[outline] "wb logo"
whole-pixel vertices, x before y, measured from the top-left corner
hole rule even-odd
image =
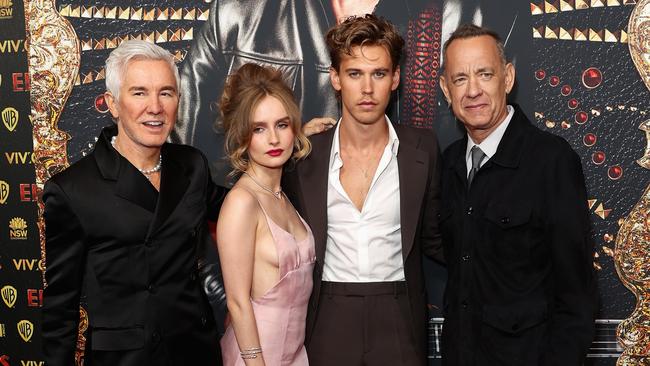
[[[17,125],[19,117],[19,114],[17,110],[11,107],[8,107],[3,110],[1,114],[2,116],[2,120],[5,126],[10,132],[14,131]]]
[[[0,180],[0,204],[4,204],[6,201],[8,197],[9,193],[9,184],[4,181]]]
[[[33,323],[27,320],[22,320],[17,323],[17,328],[18,332],[21,337],[25,342],[29,342],[34,332],[34,328]]]
[[[17,292],[15,288],[9,285],[2,287],[0,291],[1,296],[3,300],[7,307],[12,308],[14,305],[16,301],[17,297]]]

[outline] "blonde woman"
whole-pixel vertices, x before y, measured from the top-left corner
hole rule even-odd
[[[301,131],[300,113],[291,91],[283,81],[279,71],[252,64],[246,64],[228,78],[220,104],[226,136],[226,152],[234,169],[233,174],[241,176],[225,199],[218,219],[217,238],[231,323],[221,341],[224,365],[307,365],[308,361],[303,343],[308,299],[312,289],[312,272],[315,260],[314,241],[311,231],[284,194],[280,185],[284,164],[291,159],[301,159],[310,152],[310,143]]]

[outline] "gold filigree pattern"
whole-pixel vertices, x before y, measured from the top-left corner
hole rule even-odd
[[[646,365],[650,364],[650,184],[648,184],[642,196],[622,223],[616,238],[616,242],[614,258],[617,272],[624,285],[633,292],[637,300],[635,308],[631,315],[617,327],[617,337],[619,342],[624,347],[624,351],[617,361],[617,365],[626,366]],[[628,26],[629,44],[630,55],[645,85],[650,89],[650,0],[641,0],[636,6],[631,14]],[[645,132],[648,140],[648,146],[643,157],[637,161],[642,167],[650,169],[648,162],[648,153],[650,149],[649,122],[645,121],[639,128]]]
[[[55,0],[26,0],[24,3],[27,28],[29,71],[31,75],[31,91],[30,95],[31,109],[30,119],[33,127],[33,153],[38,191],[38,225],[42,261],[46,264],[45,247],[45,226],[43,217],[44,205],[40,194],[47,179],[68,166],[66,142],[70,139],[68,134],[58,129],[57,125],[64,106],[72,90],[79,70],[81,54],[77,36],[71,24],[55,10]],[[83,357],[83,350],[81,350],[77,358]],[[43,272],[43,285],[47,286]]]
[[[88,328],[89,323],[89,319],[88,315],[86,311],[83,307],[80,307],[80,319],[78,329],[77,341],[77,345],[75,355],[75,365],[83,365],[83,358],[85,351],[86,343],[86,339],[85,335]]]
[[[639,129],[645,132],[646,142],[646,147],[644,153],[642,157],[636,160],[637,164],[638,164],[646,169],[650,169],[650,120],[646,120],[646,121],[642,123],[639,127]]]
[[[29,69],[31,76],[31,91],[30,95],[31,109],[30,117],[33,127],[33,152],[37,186],[40,193],[46,180],[56,173],[68,167],[66,144],[70,136],[57,128],[57,124],[66,101],[73,87],[80,63],[80,50],[76,34],[70,23],[57,13],[54,0],[31,1],[24,2],[27,27]],[[45,262],[45,245],[44,222],[42,216],[44,206],[39,193],[38,204],[38,223],[41,248],[41,259]]]
[[[646,86],[650,89],[650,2],[646,0],[640,2],[631,14],[628,26],[628,44],[631,57],[640,75]]]
[[[648,185],[641,198],[624,221],[617,235],[614,259],[617,272],[624,285],[633,292],[637,300],[636,306],[632,314],[617,327],[617,337],[624,349],[616,364],[621,366],[644,365],[650,364],[650,263],[650,185]]]

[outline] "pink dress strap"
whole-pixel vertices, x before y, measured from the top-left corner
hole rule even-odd
[[[299,241],[290,233],[272,220],[268,215],[260,201],[257,200],[265,217],[277,251],[279,266],[279,281],[260,297],[255,299],[251,299],[256,320],[260,342],[266,366],[304,366],[308,364],[304,343],[307,307],[312,288],[312,275],[315,259],[314,239],[311,229],[298,213],[300,219],[307,231],[306,237]],[[232,326],[227,329],[221,340],[223,360],[225,366],[235,365],[240,366],[245,365],[239,354],[239,349]]]

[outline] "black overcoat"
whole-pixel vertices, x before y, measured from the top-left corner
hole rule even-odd
[[[477,172],[469,192],[467,188],[467,169],[465,159],[467,137],[452,144],[443,155],[440,223],[449,275],[444,301],[443,360],[446,365],[581,365],[594,334],[594,315],[597,307],[595,275],[592,263],[594,250],[591,238],[586,192],[580,159],[564,139],[534,127],[516,105],[515,112],[494,156]]]

